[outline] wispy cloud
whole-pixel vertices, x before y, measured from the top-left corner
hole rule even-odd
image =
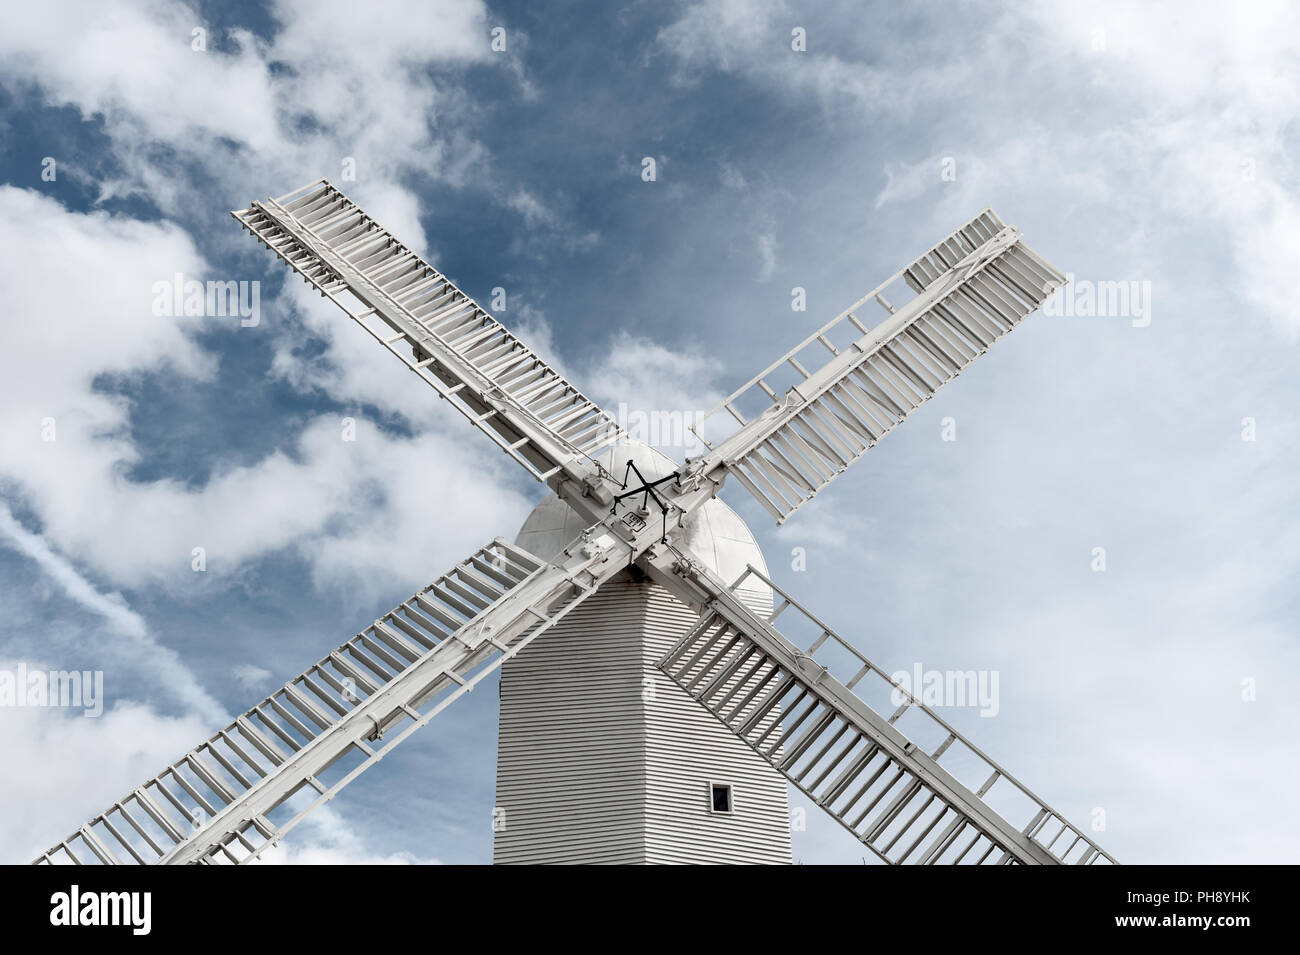
[[[0,534],[13,548],[31,559],[59,585],[67,595],[88,610],[104,618],[115,633],[139,640],[147,637],[147,628],[143,619],[129,608],[118,592],[105,593],[98,590],[88,581],[64,558],[53,551],[44,539],[23,527],[14,517],[8,505],[0,501]]]
[[[215,728],[226,719],[225,709],[203,687],[174,651],[159,644],[151,635],[143,619],[128,607],[120,594],[100,592],[63,557],[55,553],[41,537],[27,530],[14,518],[8,505],[0,502],[0,534],[15,549],[31,559],[44,571],[76,602],[107,621],[111,631],[120,640],[101,640],[94,649],[147,672],[172,696]]]
[[[272,676],[272,671],[252,664],[242,664],[233,668],[231,672],[240,686],[249,691],[259,691],[265,687],[267,682]]]

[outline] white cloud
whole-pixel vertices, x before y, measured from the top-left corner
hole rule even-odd
[[[111,148],[124,165],[122,179],[106,186],[106,194],[142,192],[170,213],[193,207],[193,199],[171,170],[156,168],[150,149],[159,141],[201,163],[236,196],[258,196],[265,182],[298,184],[305,170],[337,177],[344,157],[356,159],[361,184],[385,182],[404,169],[435,173],[444,162],[452,166],[471,143],[434,134],[436,119],[445,96],[428,69],[485,61],[490,54],[485,6],[478,0],[445,0],[433,3],[375,2],[361,18],[345,3],[280,2],[273,11],[280,27],[269,44],[243,31],[209,35],[206,52],[191,50],[191,30],[206,25],[194,8],[181,2],[126,3],[64,0],[11,16],[0,42],[0,78],[38,84],[48,101],[104,116]],[[230,150],[228,141],[246,145],[244,150]],[[79,24],[70,34],[65,24]]]
[[[255,691],[264,687],[273,674],[270,670],[251,664],[241,664],[234,667],[231,672],[238,683],[245,689]]]
[[[502,455],[495,466],[485,463],[483,446],[488,441],[461,420],[451,423],[460,430],[456,437],[430,433],[408,441],[391,440],[368,422],[359,422],[356,443],[339,442],[336,422],[331,420],[312,430],[305,444],[313,473],[322,474],[336,470],[347,476],[347,489],[327,531],[323,524],[298,544],[313,566],[318,587],[344,587],[364,598],[391,592],[394,587],[412,589],[431,580],[469,553],[499,535],[511,538],[531,508],[532,499],[508,488],[517,466]],[[293,480],[273,482],[292,496]]]
[[[163,716],[144,704],[120,702],[96,720],[55,708],[0,708],[0,736],[6,741],[0,759],[7,784],[0,788],[0,861],[13,865],[31,861],[90,819],[212,734],[216,727],[194,714]],[[268,850],[262,858],[263,864],[390,865],[436,864],[438,860],[403,852],[381,855],[370,851],[333,806],[323,806],[297,826],[280,846]]]
[[[438,415],[457,432],[428,432],[411,439],[394,438],[361,421],[356,442],[344,442],[339,418],[327,416],[311,422],[299,438],[284,442],[299,459],[279,450],[252,464],[220,471],[198,489],[171,480],[131,481],[122,473],[140,454],[126,433],[130,410],[124,402],[94,389],[93,382],[103,371],[122,373],[167,366],[192,379],[211,374],[211,362],[185,333],[184,326],[206,320],[154,317],[149,308],[152,283],[177,271],[200,276],[205,268],[186,236],[170,225],[141,223],[97,213],[75,214],[34,193],[6,187],[0,190],[0,252],[26,280],[10,291],[14,314],[41,318],[12,324],[12,347],[0,354],[0,396],[10,425],[0,435],[4,475],[36,513],[45,539],[120,585],[192,579],[191,555],[195,546],[206,549],[207,573],[230,574],[247,560],[298,542],[325,581],[358,573],[377,586],[385,572],[397,571],[388,584],[421,580],[497,533],[511,533],[524,505],[512,492],[495,493],[498,466],[464,422],[448,421],[434,394],[353,324],[330,314],[344,347],[332,354],[337,373],[322,382],[405,413],[426,428]],[[466,505],[446,514],[446,531],[435,543],[406,514],[411,501],[429,499],[430,488],[459,489]],[[328,546],[311,543],[334,521],[347,526]],[[43,421],[54,419],[55,441],[43,440]],[[231,330],[236,334],[262,335],[264,328]],[[305,313],[324,323],[320,308]]]
[[[402,852],[385,855],[377,855],[364,850],[306,845],[287,842],[267,851],[261,858],[262,865],[327,865],[331,866],[416,865],[439,865],[439,859],[421,858],[409,853]]]
[[[724,188],[730,188],[744,192],[749,186],[749,181],[736,165],[731,162],[720,162],[718,169],[718,177]]]
[[[890,202],[912,200],[937,187],[941,181],[940,177],[942,157],[934,156],[912,163],[894,161],[887,163],[885,167],[886,184],[877,195],[873,205],[877,209]]]
[[[553,225],[556,221],[556,215],[548,208],[533,194],[521,187],[514,192],[507,200],[507,205],[521,215],[524,219],[525,225],[530,228]]]
[[[591,248],[599,239],[599,232],[579,227],[556,206],[563,200],[545,200],[523,187],[517,187],[506,196],[503,204],[523,218],[524,230],[517,231],[511,241],[511,249],[528,254],[531,258],[544,260],[553,256],[557,248],[567,251],[579,251]],[[492,187],[492,178],[489,173],[483,180],[484,185],[500,192],[500,187]]]
[[[777,263],[776,253],[777,241],[773,231],[762,231],[756,235],[756,244],[760,263],[758,275],[759,282],[766,282],[773,276]]]
[[[806,505],[772,533],[778,539],[787,544],[806,548],[809,556],[833,557],[839,552],[852,551],[854,560],[865,564],[874,562],[874,555],[861,552],[861,542],[870,538],[871,519],[859,512],[834,501],[833,494],[819,500],[821,505]]]
[[[233,576],[247,560],[294,545],[313,566],[320,586],[348,585],[360,598],[425,581],[496,534],[510,534],[526,512],[526,501],[502,487],[503,477],[484,465],[473,436],[464,442],[431,433],[412,439],[391,438],[365,419],[356,421],[356,441],[345,441],[340,418],[328,415],[311,421],[297,443],[297,461],[279,450],[251,466],[229,469],[195,491],[170,481],[132,483],[115,476],[111,460],[97,473],[79,473],[34,490],[29,499],[46,521],[46,533],[83,557],[109,579],[137,586],[157,581],[178,588],[193,577],[191,549],[203,547],[208,575]],[[411,507],[433,507],[439,534],[432,538],[423,522],[411,520]],[[96,508],[81,504],[81,495],[93,486]],[[455,500],[455,508],[437,506]]]
[[[4,741],[2,763],[6,784],[0,788],[0,859],[9,864],[30,861],[85,822],[210,735],[216,727],[198,715],[162,716],[146,705],[121,701],[97,719],[83,718],[80,713],[51,708],[0,708],[0,736]]]
[[[720,181],[724,188],[743,191],[747,189],[749,184],[742,172],[736,166],[729,162],[722,162],[720,166]]]
[[[857,7],[821,11],[815,15],[803,10],[795,12],[785,3],[760,0],[701,0],[686,6],[678,20],[658,32],[657,42],[675,61],[671,80],[682,85],[695,82],[712,69],[741,74],[780,94],[811,96],[828,110],[859,116],[863,109],[906,116],[921,102],[938,95],[947,95],[971,74],[973,57],[954,57],[947,48],[924,52],[928,58],[925,70],[915,70],[915,50],[901,51],[903,44],[892,43],[894,59],[887,63],[877,59],[846,59],[831,50],[855,34],[843,24],[844,15],[859,19],[876,36],[888,36],[909,26],[906,13],[884,9],[875,12],[869,22],[861,19]],[[796,25],[806,29],[807,52],[792,50],[792,30]],[[848,44],[853,49],[867,49],[867,44]]]
[[[708,411],[723,398],[713,382],[723,366],[705,351],[674,350],[647,339],[621,333],[611,343],[607,356],[590,368],[584,378],[590,385],[590,394],[609,409],[624,401],[633,409],[672,411]]]
[[[202,18],[186,3],[151,2],[147,5],[89,0],[62,0],[39,9],[32,7],[12,11],[0,42],[4,75],[38,82],[49,102],[76,105],[87,115],[100,113],[114,139],[137,140],[140,134],[182,143],[196,134],[216,133],[261,146],[274,146],[280,139],[266,63],[253,37],[242,30],[230,36],[237,49],[225,54],[212,49],[218,38],[212,35],[208,53],[191,49],[192,29],[204,26]]]
[[[316,63],[345,77],[361,74],[390,75],[395,68],[420,69],[431,60],[447,64],[466,64],[486,59],[490,39],[486,5],[478,0],[435,0],[417,3],[384,0],[366,5],[365,16],[358,16],[356,6],[344,0],[279,0],[275,4],[275,16],[285,27],[275,38],[274,53],[295,64]]]
[[[322,806],[295,828],[280,845],[268,849],[259,859],[261,865],[435,865],[441,862],[435,858],[424,858],[406,851],[384,854],[374,853],[348,824],[343,816],[331,806]]]
[[[14,548],[37,563],[41,569],[57,582],[68,596],[81,605],[104,618],[114,632],[137,639],[145,637],[147,628],[142,618],[131,609],[119,593],[101,593],[64,558],[53,552],[45,540],[27,530],[14,518],[8,505],[0,501],[0,540],[5,539]]]
[[[1300,256],[1300,201],[1291,183],[1296,171],[1288,130],[1300,108],[1300,81],[1291,40],[1300,31],[1300,9],[1283,2],[1254,4],[1249,12],[1206,2],[1133,5],[1121,1],[1034,4],[989,13],[982,28],[982,41],[965,47],[959,57],[946,48],[942,31],[915,33],[914,26],[887,12],[870,25],[878,37],[910,25],[906,41],[880,47],[864,40],[873,57],[851,60],[841,8],[796,16],[785,5],[742,0],[687,5],[678,20],[658,34],[659,45],[673,57],[677,78],[688,83],[708,71],[734,72],[777,96],[820,104],[834,123],[861,124],[863,115],[913,117],[920,110],[951,102],[953,89],[1007,88],[1053,80],[1066,64],[1072,75],[1084,78],[1097,105],[1090,116],[1106,115],[1108,122],[1060,122],[1046,116],[1018,115],[1012,126],[990,123],[981,137],[959,137],[934,157],[885,163],[886,185],[877,194],[875,208],[942,190],[935,205],[951,208],[954,195],[979,195],[955,214],[955,222],[986,204],[990,192],[1009,182],[1033,184],[1063,172],[1080,194],[1109,201],[1123,176],[1141,175],[1154,184],[1148,195],[1166,213],[1226,235],[1235,266],[1234,290],[1269,315],[1290,340],[1300,335],[1300,311],[1290,307],[1300,297],[1300,273],[1290,266]],[[939,181],[936,157],[952,154],[958,165],[958,189]],[[789,50],[788,33],[793,22],[807,27],[809,51],[803,55]],[[1127,156],[1128,166],[1103,175],[1111,156]],[[1011,42],[1018,51],[1013,73],[1004,52]]]
[[[688,4],[678,20],[661,30],[657,41],[680,60],[682,67],[690,71],[685,78],[691,78],[692,73],[709,67],[726,71],[745,68],[753,63],[756,51],[771,43],[781,43],[781,36],[775,32],[774,24],[786,10],[784,2],[768,3],[761,0],[713,0]]]
[[[202,278],[206,265],[187,234],[175,225],[69,212],[44,195],[0,188],[0,252],[25,282],[11,294],[12,323],[0,366],[7,424],[0,437],[6,493],[21,497],[40,525],[40,536],[13,522],[9,537],[74,597],[134,637],[115,648],[125,664],[152,664],[192,710],[174,738],[150,711],[120,707],[98,724],[95,748],[130,780],[77,756],[88,731],[45,716],[41,740],[69,742],[60,788],[78,793],[86,804],[47,800],[59,830],[132,786],[146,773],[123,756],[134,737],[174,741],[142,759],[152,772],[209,733],[219,708],[122,602],[95,589],[60,552],[99,578],[134,586],[185,581],[194,545],[207,549],[208,575],[234,574],[250,560],[283,547],[296,547],[312,563],[321,586],[345,584],[358,600],[422,583],[495,534],[511,535],[527,506],[516,493],[493,491],[503,477],[472,437],[425,430],[446,412],[427,389],[367,339],[364,362],[353,361],[348,333],[307,373],[284,357],[279,365],[306,387],[318,381],[347,386],[338,396],[402,410],[421,430],[416,438],[396,439],[361,421],[355,443],[342,442],[337,417],[321,418],[258,462],[218,472],[201,488],[125,477],[141,453],[130,438],[129,404],[95,388],[103,373],[130,376],[166,367],[183,379],[209,379],[215,363],[184,331],[204,320],[157,319],[149,310],[152,284],[178,273]],[[225,215],[196,202],[183,171],[192,162],[234,204],[293,187],[314,173],[337,177],[344,157],[355,159],[359,179],[347,188],[372,213],[417,250],[426,248],[415,197],[394,178],[410,170],[465,185],[491,161],[480,145],[459,131],[439,129],[440,112],[459,109],[455,83],[443,84],[436,70],[488,60],[487,8],[476,0],[461,2],[372,4],[360,20],[349,5],[281,3],[274,10],[281,27],[269,44],[243,32],[209,33],[206,52],[190,49],[191,29],[204,23],[186,3],[67,3],[10,17],[0,41],[0,83],[35,85],[46,101],[101,117],[120,176],[98,185],[102,197],[140,193],[176,219],[202,223]],[[247,244],[232,227],[209,238],[217,248]],[[58,155],[60,178],[85,178],[72,160]],[[266,670],[244,666],[236,675],[247,683],[266,679]],[[159,142],[178,158],[163,171],[155,162]],[[46,418],[55,421],[56,441],[40,440]],[[327,851],[370,858],[357,844]],[[15,808],[42,797],[15,790]],[[438,519],[412,520],[413,507]],[[438,507],[458,494],[458,508]],[[72,36],[56,26],[79,23]],[[530,92],[518,63],[515,77]]]
[[[202,686],[173,650],[159,644],[149,632],[144,620],[130,608],[118,593],[102,594],[63,557],[53,552],[45,540],[22,527],[13,517],[7,505],[0,503],[0,535],[54,579],[73,600],[108,621],[110,632],[87,641],[85,652],[94,654],[99,661],[140,671],[178,701],[213,724],[222,722],[226,716],[223,708]]]
[[[1289,131],[1300,108],[1300,70],[1295,62],[1293,37],[1300,33],[1300,10],[1290,3],[1254,4],[1249,13],[1215,4],[1197,4],[1194,13],[1184,4],[1163,3],[1138,6],[1107,1],[1067,6],[1050,12],[1030,6],[1025,9],[1053,46],[1049,55],[1074,61],[1098,87],[1126,102],[1140,104],[1134,116],[1115,125],[1138,169],[1157,186],[1150,194],[1170,213],[1222,232],[1229,241],[1236,269],[1232,276],[1237,292],[1269,315],[1292,341],[1300,332],[1300,313],[1292,305],[1300,296],[1300,274],[1293,265],[1300,256],[1300,200],[1291,184],[1296,176]],[[1104,49],[1093,51],[1090,42],[1097,29],[1104,35]]]

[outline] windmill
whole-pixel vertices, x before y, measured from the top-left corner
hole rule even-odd
[[[790,861],[787,780],[887,863],[1035,864],[1115,862],[1110,855],[771,580],[749,529],[716,495],[728,477],[745,488],[779,524],[810,500],[936,391],[1037,308],[1064,279],[987,208],[752,379],[696,424],[706,450],[680,464],[632,440],[616,421],[327,180],[233,213],[240,224],[341,308],[552,494],[531,515],[515,543],[497,537],[43,854],[36,863],[241,863],[256,859],[311,812],[501,666],[502,670],[495,861]],[[885,314],[873,325],[859,312],[878,308]]]

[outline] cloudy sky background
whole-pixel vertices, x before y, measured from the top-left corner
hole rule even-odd
[[[742,491],[727,495],[758,534],[776,578],[883,667],[998,670],[1001,710],[946,709],[945,716],[1078,824],[1105,810],[1104,846],[1124,862],[1287,862],[1300,850],[1300,822],[1281,810],[1300,788],[1295,497],[1300,215],[1296,166],[1300,16],[1290,4],[924,4],[920,6],[774,3],[576,4],[545,13],[522,3],[271,3],[267,5],[90,0],[13,7],[0,34],[0,248],[9,300],[0,355],[0,665],[105,670],[108,709],[99,720],[56,709],[0,709],[0,862],[30,859],[476,547],[515,531],[541,492],[373,343],[240,231],[227,212],[357,163],[349,193],[480,302],[504,286],[507,323],[607,407],[701,411],[987,204],[1023,230],[1030,245],[1077,280],[1151,282],[1150,325],[1122,316],[1034,316],[780,531]],[[491,861],[496,692],[464,698],[353,786],[277,854],[277,861]],[[152,285],[175,275],[263,282],[261,323],[152,315]],[[865,850],[813,811],[794,851],[803,862],[858,862]],[[807,288],[808,312],[791,312],[791,287]],[[656,157],[658,181],[641,181],[642,157]],[[357,419],[357,441],[340,441],[342,417]],[[506,28],[507,52],[490,49],[492,28]],[[791,569],[792,548],[807,548],[807,572]],[[956,419],[957,441],[941,441],[942,418]],[[41,181],[43,158],[57,160],[57,181]],[[190,570],[196,546],[207,550],[207,572]],[[791,50],[793,28],[806,30],[807,52]],[[190,49],[195,27],[207,30],[207,51]]]

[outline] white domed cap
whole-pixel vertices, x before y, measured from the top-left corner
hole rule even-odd
[[[752,533],[742,519],[723,501],[714,497],[694,512],[685,524],[685,545],[687,550],[726,584],[731,586],[751,564],[766,575],[767,568],[763,555]],[[541,559],[549,561],[586,528],[585,521],[553,492],[533,510],[517,535],[516,544]],[[640,442],[628,439],[602,453],[597,460],[620,481],[630,459],[649,482],[675,472],[678,466],[670,457]],[[770,610],[772,605],[771,590],[760,579],[750,576],[738,591],[752,608]],[[653,502],[649,522],[659,520]],[[632,475],[628,486],[634,486],[638,479]]]

